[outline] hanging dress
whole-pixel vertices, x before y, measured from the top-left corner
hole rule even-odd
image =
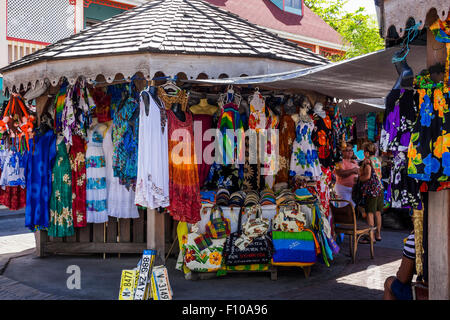
[[[56,156],[52,172],[52,189],[50,201],[50,220],[48,232],[48,236],[53,237],[61,237],[72,236],[74,233],[72,210],[72,188],[70,160],[68,155],[65,142],[62,139],[56,146]]]
[[[290,114],[283,114],[281,118],[279,133],[280,131],[279,148],[279,169],[276,178],[275,183],[288,183],[289,179],[289,166],[293,148],[293,144],[296,137],[296,129],[295,122]]]
[[[315,115],[314,120],[314,128],[312,136],[312,139],[317,149],[318,153],[319,160],[322,166],[329,168],[333,163],[333,149],[332,134],[333,136],[332,127],[332,123],[329,115],[322,117],[318,115]]]
[[[204,160],[207,160],[203,157],[203,153],[205,149],[213,142],[204,140],[203,138],[206,131],[212,128],[212,122],[213,116],[206,114],[193,114],[194,124],[194,128],[196,123],[201,123],[201,139],[196,139],[196,146],[195,144],[197,155],[198,164],[199,182],[201,188],[203,186],[211,168],[211,164],[209,164]]]
[[[98,124],[88,132],[88,138],[86,156],[86,174],[87,178],[86,193],[87,219],[87,223],[103,223],[108,221],[107,198],[106,173],[105,155],[103,149],[103,133],[100,128],[106,125]]]
[[[316,181],[320,178],[322,172],[320,167],[320,163],[315,145],[313,143],[312,138],[312,134],[314,127],[314,122],[306,122],[300,119],[296,128],[296,138],[293,145],[293,149],[290,164],[290,178],[306,177]]]
[[[112,105],[112,111],[114,127],[113,128],[113,142],[114,146],[113,163],[114,176],[119,178],[120,184],[125,185],[129,189],[135,190],[137,174],[138,148],[139,122],[139,100],[135,95],[135,91],[131,88],[127,88],[129,96],[118,105]]]
[[[197,167],[195,161],[195,152],[192,127],[193,123],[192,116],[189,112],[186,112],[186,118],[185,122],[179,120],[171,110],[167,110],[168,122],[168,132],[169,142],[168,146],[169,166],[169,188],[170,202],[169,211],[174,220],[185,222],[193,224],[200,220],[200,210],[201,206],[200,197],[200,192]],[[173,133],[178,129],[184,129],[182,138]]]
[[[26,175],[27,190],[26,197],[25,226],[32,231],[48,228],[49,224],[49,208],[52,186],[52,170],[56,154],[56,136],[52,129],[41,135],[37,134],[34,138],[30,140],[30,148],[29,155],[27,160]]]
[[[74,227],[85,227],[87,222],[86,221],[86,141],[78,135],[72,135],[72,145],[69,152],[69,156],[72,170],[72,207]]]
[[[261,160],[258,155],[260,145],[259,140],[259,136],[262,130],[266,129],[267,123],[265,102],[262,96],[259,92],[255,92],[250,102],[250,112],[248,126],[251,136],[248,137],[245,142],[245,160],[244,171],[243,190],[259,190],[264,183],[264,181],[261,177]]]
[[[413,178],[426,182],[426,191],[438,191],[448,188],[450,184],[450,118],[448,93],[444,94],[440,88],[433,89],[418,89],[419,109],[418,117],[413,130],[408,150],[408,175]]]
[[[141,92],[139,128],[139,145],[136,193],[134,203],[138,205],[152,209],[169,206],[169,169],[168,146],[168,132],[167,121],[162,122],[161,114],[167,114],[163,105],[157,103],[147,91]],[[147,113],[142,95],[147,95],[149,98],[148,115]]]
[[[139,213],[135,204],[134,205],[135,193],[131,190],[127,190],[125,186],[121,185],[118,178],[114,177],[112,164],[113,150],[112,134],[113,126],[114,125],[110,124],[104,136],[103,143],[103,150],[105,158],[106,178],[107,200],[107,215],[118,218],[139,218]]]

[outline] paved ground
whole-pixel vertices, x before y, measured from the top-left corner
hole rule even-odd
[[[328,300],[341,299],[356,299],[377,300],[382,298],[384,279],[395,274],[400,264],[403,237],[407,237],[408,231],[384,231],[383,233],[383,241],[375,244],[375,259],[370,259],[368,244],[359,246],[356,264],[352,264],[348,255],[348,243],[344,242],[341,253],[335,258],[330,269],[321,263],[313,266],[310,278],[306,278],[300,268],[279,268],[278,281],[270,281],[270,273],[259,273],[231,274],[218,278],[193,281],[185,280],[183,274],[174,268],[175,259],[169,259],[167,265],[175,299],[223,300],[280,299],[294,300],[299,299],[324,299]],[[0,249],[8,253],[0,254],[0,299],[87,299],[91,300],[102,299],[117,299],[121,270],[134,267],[140,258],[136,255],[123,255],[119,258],[115,255],[108,255],[104,261],[103,255],[67,256],[62,255],[37,258],[34,254],[34,236],[23,228],[23,218],[5,218],[0,216]],[[81,289],[68,289],[67,282],[72,273],[67,273],[68,266],[76,266],[80,268]],[[12,234],[7,236],[8,227]]]

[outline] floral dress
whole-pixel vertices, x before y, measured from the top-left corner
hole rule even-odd
[[[333,156],[332,133],[332,123],[329,116],[327,115],[323,118],[317,115],[316,115],[314,120],[314,124],[315,124],[312,136],[312,140],[317,148],[319,160],[322,166],[329,168],[333,162]]]
[[[72,146],[69,153],[72,171],[72,207],[74,227],[86,227],[86,163],[85,159],[86,151],[86,141],[78,135],[74,135],[72,138]]]
[[[61,237],[72,236],[74,233],[72,210],[72,185],[71,176],[72,174],[68,155],[65,142],[61,141],[56,147],[56,157],[52,172],[52,191],[50,201],[50,222],[48,232],[48,236],[55,237]]]
[[[292,153],[293,144],[296,137],[296,129],[295,122],[292,117],[292,116],[288,114],[284,114],[281,118],[280,126],[279,153],[279,169],[276,178],[275,183],[288,183],[289,179],[289,165]]]
[[[138,152],[139,122],[139,98],[134,95],[136,94],[133,90],[129,90],[129,96],[119,105],[112,105],[113,125],[114,123],[112,135],[114,148],[113,152],[113,164],[114,176],[119,178],[120,184],[125,185],[126,188],[135,191],[137,176]]]
[[[291,156],[290,169],[290,178],[306,177],[316,181],[319,180],[322,173],[317,150],[312,140],[312,134],[314,127],[314,122],[307,122],[300,120],[297,125],[296,132],[296,138],[293,145],[293,151]]]
[[[449,100],[448,93],[444,94],[440,88],[433,89],[417,89],[418,95],[419,114],[412,133],[408,151],[408,175],[413,178],[426,182],[425,191],[439,191],[450,187],[450,125]]]
[[[88,139],[86,155],[86,175],[87,179],[86,184],[86,195],[87,217],[87,223],[103,223],[108,221],[107,200],[107,192],[106,177],[107,173],[103,145],[103,131],[100,129],[106,125],[98,124],[88,132]]]

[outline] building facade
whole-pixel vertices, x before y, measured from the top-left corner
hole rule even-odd
[[[116,1],[104,0],[28,0],[26,7],[23,0],[0,0],[0,67],[3,67],[23,57],[71,35],[100,21],[110,18],[145,2],[147,0],[120,0]],[[0,105],[6,99],[0,94]],[[2,82],[0,74],[0,93]]]
[[[346,48],[339,33],[336,31],[304,4],[303,0],[215,0],[204,0],[211,4],[233,13],[284,38],[294,42],[303,47],[323,56],[341,55],[345,54]]]

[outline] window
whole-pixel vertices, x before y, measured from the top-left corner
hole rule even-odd
[[[302,0],[284,0],[284,11],[300,15],[302,15]]]

